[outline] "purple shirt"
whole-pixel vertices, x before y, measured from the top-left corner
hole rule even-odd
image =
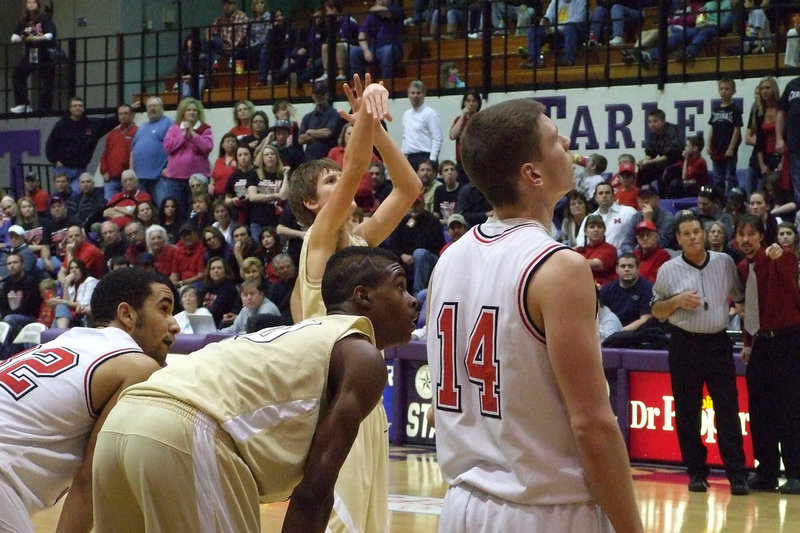
[[[375,12],[368,13],[359,30],[368,36],[370,46],[383,46],[391,44],[401,44],[403,33],[403,15],[399,8],[394,5],[387,7],[391,17],[385,17]]]

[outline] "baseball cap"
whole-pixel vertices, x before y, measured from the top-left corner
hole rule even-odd
[[[643,220],[636,225],[636,235],[643,231],[657,231],[656,225],[651,221],[647,220]]]
[[[179,231],[179,236],[187,233],[191,233],[195,231],[194,230],[188,223],[185,222],[180,226]]]
[[[728,192],[728,195],[729,199],[732,198],[736,199],[740,201],[744,200],[745,196],[744,192],[739,188],[737,187],[733,187],[735,188],[731,188]]]
[[[644,184],[639,187],[638,196],[643,198],[648,197],[654,196],[658,194],[656,190],[652,186],[648,184]]]
[[[16,224],[9,227],[7,232],[9,233],[7,234],[12,234],[12,233],[19,236],[23,236],[25,234],[25,230],[20,226]]]
[[[28,174],[23,178],[27,181],[35,181],[39,179],[35,174]]]
[[[56,195],[52,197],[51,196],[50,203],[51,206],[58,203],[62,204],[64,203],[64,199],[59,196]]]
[[[278,128],[290,130],[291,128],[291,123],[287,120],[279,120],[274,123],[273,129],[280,129]]]
[[[465,218],[460,214],[456,213],[449,216],[447,220],[447,227],[449,228],[451,224],[456,223],[456,222],[461,224],[465,226],[467,226],[467,224]]]
[[[636,173],[636,168],[634,164],[629,162],[624,162],[619,165],[619,173],[628,172],[632,173],[635,177]]]

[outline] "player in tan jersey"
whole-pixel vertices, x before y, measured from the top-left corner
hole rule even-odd
[[[380,349],[408,342],[415,323],[417,301],[406,290],[405,273],[396,256],[384,250],[352,246],[336,253],[329,261],[322,283],[322,295],[329,314],[290,326],[267,329],[208,346],[154,375],[152,380],[125,391],[98,438],[94,465],[95,523],[97,532],[154,531],[180,531],[260,531],[258,502],[279,501],[292,494],[282,531],[324,532],[333,502],[333,487],[362,421],[379,400],[388,376]]]
[[[363,91],[358,76],[354,78],[355,95],[345,86],[354,115],[342,114],[344,118],[355,122],[346,151],[343,170],[331,160],[312,161],[303,165],[293,174],[289,193],[292,210],[300,221],[309,227],[302,247],[297,281],[292,298],[292,314],[296,321],[326,313],[320,293],[320,281],[327,260],[337,249],[356,244],[377,246],[387,238],[401,220],[421,190],[421,182],[402,153],[378,122],[383,118],[392,119],[388,114],[388,92],[380,84],[370,84],[370,77],[365,78],[367,86]],[[383,406],[380,402],[362,424],[359,433],[337,481],[334,506],[328,528],[332,533],[385,532],[388,525],[388,422]],[[352,228],[350,223],[355,206],[354,197],[361,178],[371,162],[373,144],[378,148],[393,179],[394,189],[372,216]]]

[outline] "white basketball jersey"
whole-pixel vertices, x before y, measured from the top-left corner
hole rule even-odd
[[[451,485],[466,483],[495,496],[518,503],[548,505],[581,502],[592,500],[549,359],[544,335],[531,321],[525,305],[526,287],[544,261],[565,247],[552,239],[545,228],[528,220],[514,219],[490,222],[477,226],[448,248],[436,264],[429,304],[427,345],[431,379],[434,383],[437,453],[444,480]]]
[[[84,458],[87,441],[99,413],[93,411],[90,398],[90,384],[93,371],[103,362],[122,353],[143,351],[127,333],[117,328],[108,327],[103,329],[73,328],[52,341],[36,347],[0,363],[0,472],[15,489],[30,512],[52,506],[69,487],[74,474]]]

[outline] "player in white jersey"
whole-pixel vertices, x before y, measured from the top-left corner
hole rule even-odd
[[[159,274],[141,269],[121,269],[108,274],[98,283],[91,301],[92,318],[98,329],[73,328],[54,340],[25,351],[0,364],[0,463],[0,531],[33,532],[30,514],[53,505],[68,491],[58,525],[58,531],[89,532],[92,526],[91,466],[97,432],[123,389],[145,379],[162,365],[179,329],[173,317],[174,292],[169,281]]]
[[[491,202],[495,217],[476,227],[447,250],[436,265],[428,298],[428,356],[434,387],[437,452],[444,480],[451,485],[444,502],[439,527],[441,532],[522,531],[642,532],[642,526],[635,501],[626,449],[608,400],[595,322],[596,300],[590,268],[583,258],[551,239],[548,231],[556,202],[574,186],[569,141],[542,112],[543,106],[532,100],[511,100],[485,109],[472,118],[462,138],[462,161],[473,183]]]
[[[291,326],[271,328],[208,346],[153,375],[148,381],[125,390],[98,437],[93,470],[96,528],[99,533],[126,531],[260,531],[258,502],[282,501],[291,495],[282,531],[324,532],[333,503],[334,483],[362,422],[378,402],[388,377],[381,349],[408,342],[415,326],[417,300],[406,291],[406,275],[397,257],[385,250],[366,247],[348,247],[331,256],[322,281],[322,295],[329,315],[306,320]]]

